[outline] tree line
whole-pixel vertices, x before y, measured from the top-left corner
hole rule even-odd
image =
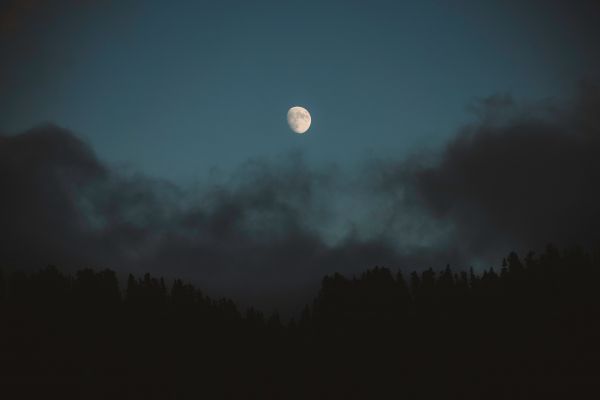
[[[1,354],[0,385],[27,390],[51,387],[63,390],[85,390],[85,397],[174,398],[191,395],[213,398],[387,398],[391,394],[413,398],[562,398],[597,390],[600,380],[600,253],[576,248],[562,249],[549,245],[539,256],[531,252],[522,258],[511,252],[498,268],[477,272],[472,270],[428,269],[407,274],[376,266],[355,277],[336,274],[324,277],[315,299],[293,318],[283,320],[277,313],[266,314],[252,307],[242,310],[230,299],[213,299],[191,284],[177,279],[168,284],[164,279],[147,274],[141,277],[130,276],[121,288],[115,271],[83,269],[70,276],[52,265],[34,273],[0,270]]]

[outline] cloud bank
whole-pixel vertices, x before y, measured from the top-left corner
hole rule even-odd
[[[375,265],[409,269],[440,268],[449,262],[464,267],[475,260],[492,260],[512,249],[538,248],[546,243],[595,245],[600,242],[600,95],[597,87],[587,86],[576,103],[566,108],[520,108],[508,97],[493,97],[480,103],[478,120],[464,129],[438,153],[428,156],[418,155],[408,160],[373,161],[358,174],[335,170],[312,170],[298,153],[280,162],[252,159],[226,180],[207,184],[197,188],[184,188],[145,176],[120,172],[100,161],[89,146],[72,133],[53,125],[40,126],[17,135],[0,135],[0,250],[5,268],[37,268],[52,263],[68,268],[91,266],[112,268],[119,271],[188,278],[214,295],[225,295],[263,306],[285,308],[306,302],[324,274],[336,271],[351,274]]]
[[[495,253],[499,247],[512,248],[538,248],[548,242],[570,245],[577,244],[591,246],[600,243],[600,115],[600,94],[597,87],[582,87],[582,93],[576,104],[565,111],[551,106],[535,110],[518,108],[509,98],[492,98],[482,104],[481,121],[466,128],[446,146],[435,166],[415,168],[411,179],[416,195],[429,214],[452,225],[454,235],[468,254],[477,255]]]
[[[183,189],[169,183],[138,175],[125,175],[104,165],[88,146],[70,132],[53,125],[44,125],[13,136],[0,136],[0,184],[3,194],[0,198],[0,239],[3,264],[8,267],[37,268],[52,263],[69,268],[88,266],[108,267],[121,271],[140,273],[147,271],[166,276],[185,276],[213,292],[264,302],[277,298],[298,296],[308,287],[313,290],[323,275],[337,270],[358,271],[374,263],[393,264],[398,256],[393,248],[380,240],[365,240],[348,237],[334,244],[325,242],[318,223],[327,223],[331,211],[324,200],[334,177],[333,173],[310,171],[299,155],[276,167],[265,161],[251,161],[225,183],[214,183],[199,190]]]

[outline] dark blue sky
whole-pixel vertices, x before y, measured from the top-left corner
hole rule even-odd
[[[5,265],[33,269],[49,263],[74,269],[89,266],[188,279],[213,294],[231,296],[259,305],[286,307],[305,303],[324,275],[336,272],[355,274],[375,265],[407,271],[432,267],[485,268],[496,265],[510,251],[539,250],[549,242],[561,245],[600,243],[600,175],[600,2],[587,0],[313,1],[4,0],[0,2],[0,248]],[[286,111],[295,104],[310,109],[314,122],[306,135],[293,134],[286,124]]]
[[[102,159],[117,165],[125,164],[150,175],[182,182],[204,178],[212,166],[227,171],[252,158],[280,157],[292,149],[303,151],[309,163],[353,165],[367,158],[402,157],[419,149],[439,146],[472,118],[468,107],[478,99],[502,92],[528,102],[563,97],[582,79],[592,79],[599,69],[598,58],[593,56],[595,41],[581,22],[587,6],[568,6],[553,2],[521,1],[302,1],[144,1],[100,1],[82,5],[62,0],[58,6],[15,12],[15,27],[2,35],[4,49],[13,50],[4,65],[4,93],[0,98],[0,132],[15,133],[43,122],[52,122],[72,130],[88,141]],[[309,135],[294,135],[285,124],[286,110],[293,105],[307,106],[314,119]]]

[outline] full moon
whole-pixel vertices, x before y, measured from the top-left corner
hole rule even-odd
[[[311,122],[311,117],[309,113],[305,108],[298,106],[294,106],[288,110],[287,115],[287,120],[290,127],[292,131],[299,134],[303,134],[310,128]]]

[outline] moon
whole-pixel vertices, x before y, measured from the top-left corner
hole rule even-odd
[[[289,126],[293,132],[300,134],[304,134],[310,127],[311,123],[311,117],[309,112],[305,108],[298,106],[294,106],[288,110],[287,115],[287,119]]]

